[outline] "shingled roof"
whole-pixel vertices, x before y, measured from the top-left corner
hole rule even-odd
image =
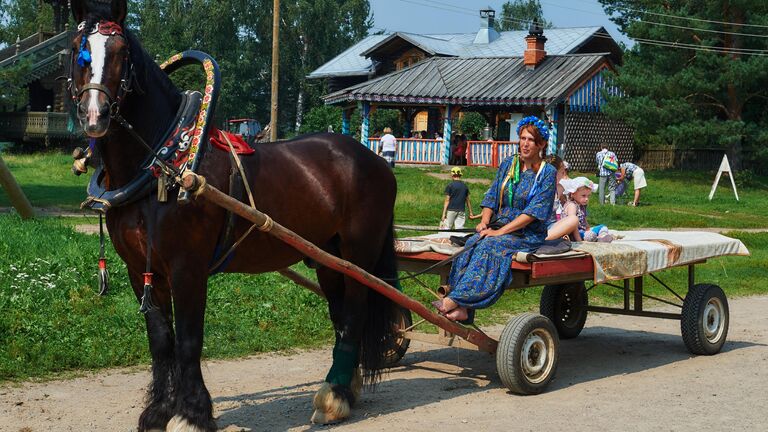
[[[323,97],[326,104],[334,104],[349,101],[361,101],[428,104],[495,105],[549,105],[561,100],[602,67],[611,66],[606,54],[576,54],[572,55],[549,55],[534,69],[527,68],[523,62],[523,57],[482,57],[470,58],[434,57],[418,63],[410,67],[330,94]]]
[[[364,76],[375,72],[376,63],[370,56],[392,44],[400,42],[410,44],[422,50],[431,56],[469,57],[507,57],[522,56],[526,46],[525,40],[528,30],[501,32],[499,38],[488,44],[473,44],[476,33],[428,34],[418,34],[403,32],[368,36],[309,74],[308,78],[323,78],[345,76]],[[610,42],[619,53],[621,51],[612,39],[604,39],[608,32],[602,27],[579,27],[577,28],[558,28],[546,29],[545,34],[547,38],[546,50],[548,55],[563,55],[577,53],[579,49],[590,41],[599,37]]]

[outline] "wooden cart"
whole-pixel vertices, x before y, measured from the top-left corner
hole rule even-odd
[[[691,353],[711,355],[719,352],[726,339],[729,322],[728,302],[724,293],[717,285],[695,283],[695,266],[706,261],[684,264],[688,269],[688,292],[683,298],[653,273],[623,280],[618,284],[614,282],[593,283],[594,263],[591,256],[584,254],[559,259],[512,263],[513,282],[509,289],[543,286],[540,302],[540,314],[524,313],[510,318],[500,336],[497,346],[489,345],[482,347],[460,338],[449,331],[441,329],[438,334],[416,332],[413,325],[406,327],[404,338],[442,345],[484,350],[496,354],[497,370],[504,385],[514,392],[522,394],[534,394],[542,392],[554,376],[557,366],[559,351],[559,339],[577,338],[584,326],[588,312],[600,312],[627,315],[680,320],[683,341]],[[421,272],[447,257],[436,252],[398,253],[399,270],[409,272]],[[607,285],[623,291],[623,307],[589,306],[588,292],[599,285]],[[644,276],[654,278],[673,294],[679,302],[673,302],[643,293]],[[643,304],[645,297],[679,308],[681,312],[667,312],[646,310]],[[428,272],[441,276],[441,284],[446,284],[450,266],[434,268]]]

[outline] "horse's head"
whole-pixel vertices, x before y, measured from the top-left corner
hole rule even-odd
[[[131,67],[128,41],[123,33],[123,28],[127,10],[126,0],[72,0],[73,15],[78,24],[78,30],[72,42],[72,52],[70,80],[69,84],[72,98],[77,107],[77,116],[86,134],[90,137],[96,138],[105,135],[109,126],[110,118],[118,112],[121,100],[125,93],[130,90]]]

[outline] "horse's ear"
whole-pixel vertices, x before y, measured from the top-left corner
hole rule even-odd
[[[72,14],[76,24],[82,23],[85,19],[86,13],[86,0],[71,0],[71,4]]]
[[[112,14],[114,21],[122,26],[124,23],[127,16],[127,0],[112,0]]]

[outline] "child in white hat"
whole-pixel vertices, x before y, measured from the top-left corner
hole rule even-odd
[[[587,206],[589,202],[590,195],[598,189],[597,185],[586,177],[578,177],[571,179],[561,179],[559,183],[563,188],[563,193],[566,197],[567,201],[563,209],[563,220],[574,214],[578,221],[578,227],[567,235],[574,241],[591,241],[610,242],[614,239],[605,225],[598,225],[594,227],[590,227],[587,221]],[[562,220],[558,223],[566,221]]]

